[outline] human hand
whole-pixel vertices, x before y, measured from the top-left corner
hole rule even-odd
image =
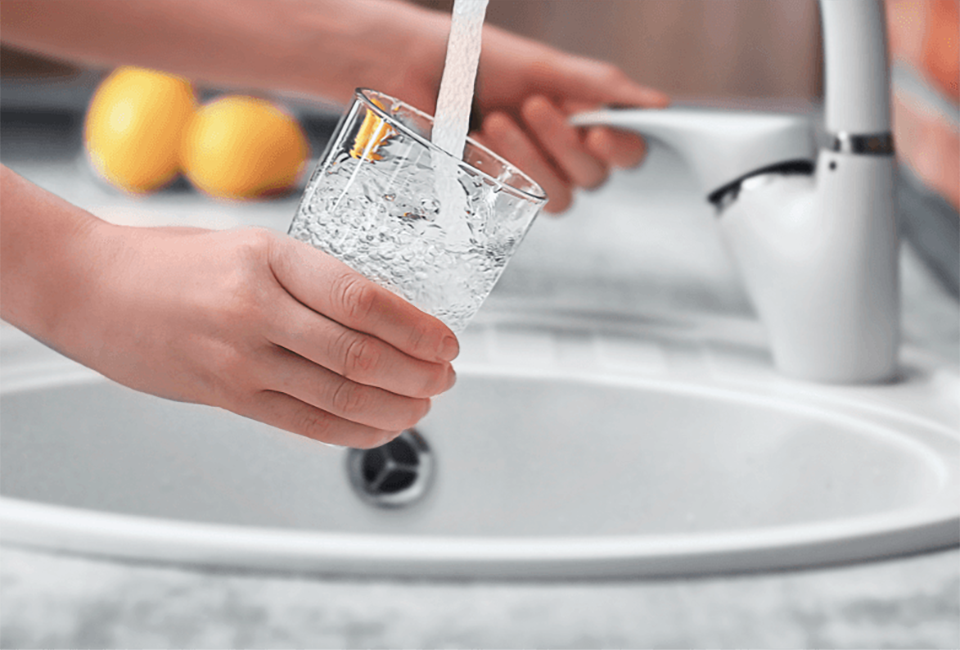
[[[491,27],[486,27],[477,83],[477,101],[482,127],[475,137],[527,173],[543,187],[549,198],[544,210],[556,214],[570,207],[575,189],[595,189],[604,183],[613,168],[628,168],[638,165],[645,155],[644,141],[637,135],[604,127],[578,128],[569,123],[570,115],[608,105],[660,108],[670,103],[668,97],[661,92],[638,85],[613,64],[570,55]]]
[[[163,397],[221,407],[268,424],[332,444],[366,448],[383,444],[420,420],[429,411],[431,397],[451,388],[456,378],[450,362],[458,353],[458,341],[445,325],[316,249],[293,239],[264,230],[212,231],[188,228],[127,228],[101,223],[99,259],[109,261],[97,272],[98,286],[78,307],[55,344],[80,362],[129,387]]]
[[[571,55],[487,24],[484,28],[472,120],[476,127],[471,135],[536,179],[548,195],[547,212],[559,213],[570,207],[576,189],[595,189],[604,183],[612,169],[635,167],[644,158],[645,146],[640,136],[606,127],[574,127],[569,122],[570,115],[611,105],[661,108],[670,102],[664,93],[639,85],[612,64]],[[449,15],[426,16],[399,12],[394,14],[393,33],[418,33],[418,48],[401,48],[407,54],[392,60],[390,65],[380,67],[378,73],[392,72],[392,77],[376,76],[372,85],[428,111],[434,111],[449,23]]]

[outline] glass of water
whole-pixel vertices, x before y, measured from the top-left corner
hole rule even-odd
[[[547,199],[542,189],[524,173],[482,145],[467,137],[462,160],[434,146],[430,140],[434,118],[392,97],[371,90],[359,89],[312,175],[288,234],[336,257],[369,278],[443,321],[459,335],[485,300]]]

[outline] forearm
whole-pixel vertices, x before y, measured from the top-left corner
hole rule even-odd
[[[439,14],[404,3],[381,0],[320,0],[312,3],[296,0],[171,0],[144,2],[121,0],[5,0],[0,7],[4,41],[19,47],[96,65],[128,64],[165,70],[193,79],[229,86],[250,87],[299,92],[346,102],[356,86],[368,86],[399,95],[414,77],[422,84],[423,68],[435,59],[435,78],[439,80],[443,59],[446,19]],[[425,32],[436,33],[438,38],[423,38]]]
[[[98,284],[97,278],[104,257],[109,255],[100,236],[109,225],[83,210],[64,201],[27,181],[4,166],[0,166],[0,192],[2,199],[0,210],[0,317],[49,345],[62,350],[65,346],[64,333],[70,331],[70,314],[89,301]]]

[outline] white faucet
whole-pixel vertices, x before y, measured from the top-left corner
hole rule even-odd
[[[817,151],[814,123],[810,116],[686,108],[648,109],[608,109],[573,117],[578,125],[603,124],[634,131],[676,150],[689,164],[710,201],[716,205],[719,225],[758,313],[767,329],[775,364],[784,374],[815,381],[844,383],[885,381],[896,377],[899,333],[898,241],[895,207],[895,163],[890,125],[889,76],[882,0],[820,0],[825,56],[825,125],[828,144]]]

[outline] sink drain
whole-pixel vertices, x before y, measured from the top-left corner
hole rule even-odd
[[[434,466],[433,455],[423,437],[415,429],[408,429],[391,442],[376,448],[365,450],[350,449],[347,458],[348,472],[352,486],[361,498],[376,506],[391,508],[407,506],[422,498],[431,482]]]

